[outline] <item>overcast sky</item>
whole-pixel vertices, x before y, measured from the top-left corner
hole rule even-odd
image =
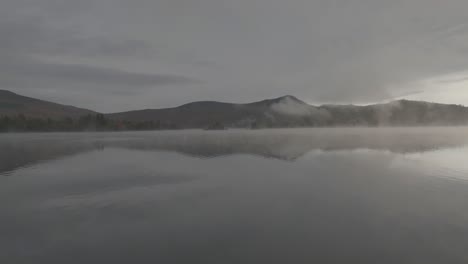
[[[468,104],[468,1],[462,0],[121,0],[0,0],[0,89],[7,89],[21,94],[106,112],[174,106],[197,100],[216,100],[234,102],[246,102],[292,94],[310,103],[372,103],[398,98],[405,98],[454,103]]]

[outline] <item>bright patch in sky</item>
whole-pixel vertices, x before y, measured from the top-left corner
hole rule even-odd
[[[447,75],[429,79],[421,81],[415,84],[415,93],[405,96],[400,97],[411,100],[420,100],[432,102],[453,104],[457,104],[468,105],[468,72],[457,74]]]

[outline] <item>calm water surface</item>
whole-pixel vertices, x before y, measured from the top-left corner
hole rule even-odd
[[[12,264],[29,263],[165,263],[396,263],[468,263],[468,128],[453,128],[335,129],[192,131],[127,133],[11,134],[0,135],[0,263]]]

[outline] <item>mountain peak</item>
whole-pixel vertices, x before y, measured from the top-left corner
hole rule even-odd
[[[269,105],[281,103],[288,103],[288,104],[292,103],[297,104],[306,105],[308,104],[294,96],[290,95],[286,95],[284,96],[283,96],[271,99],[268,99],[252,103],[250,104],[257,105]]]
[[[284,95],[286,96],[282,96],[275,99],[271,99],[274,100],[278,101],[289,100],[303,103],[303,101],[302,101],[296,97],[291,95]]]

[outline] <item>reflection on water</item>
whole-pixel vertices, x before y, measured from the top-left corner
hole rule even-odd
[[[147,132],[141,133],[15,134],[0,135],[0,263],[468,263],[468,210],[465,205],[468,198],[468,165],[465,160],[468,155],[468,128],[447,128],[329,129]]]
[[[416,153],[433,152],[437,150],[458,147],[468,144],[468,128],[422,128],[352,129],[348,128],[324,129],[293,129],[252,131],[244,130],[238,130],[218,132],[194,131],[132,133],[95,133],[13,134],[0,136],[0,173],[5,173],[24,166],[81,153],[109,148],[119,148],[150,151],[173,151],[183,154],[206,158],[238,154],[244,154],[257,155],[262,157],[293,161],[314,150],[330,151],[335,150],[347,150],[364,149],[386,151],[397,153]],[[443,159],[443,156],[450,155],[450,151],[435,159]]]

